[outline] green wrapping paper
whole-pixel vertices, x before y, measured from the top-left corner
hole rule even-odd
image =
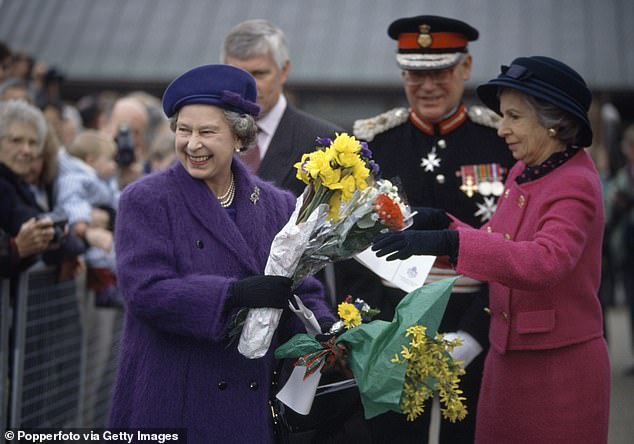
[[[358,386],[364,408],[365,416],[368,419],[390,410],[401,413],[400,404],[406,370],[406,365],[390,362],[410,342],[410,338],[406,337],[406,329],[415,324],[426,326],[429,337],[435,336],[450,296],[456,277],[446,279],[422,286],[406,295],[397,306],[395,316],[391,322],[376,320],[353,328],[340,335],[337,339],[337,343],[345,342],[350,353],[348,364],[353,373]],[[316,353],[323,349],[319,342],[307,335],[297,335],[276,350],[275,355],[278,359],[285,358],[295,358],[311,353]]]
[[[406,329],[415,324],[426,326],[428,334],[434,337],[442,318],[454,283],[457,278],[450,278],[425,285],[405,296],[397,306],[395,316],[391,322],[378,320],[363,324],[342,334],[337,341],[345,341],[350,352],[349,365],[358,384],[366,420],[389,410],[401,413],[400,404],[406,369],[406,365],[390,362],[401,351],[403,346],[408,345],[410,340],[406,335]]]

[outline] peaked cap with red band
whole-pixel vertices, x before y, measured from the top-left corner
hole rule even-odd
[[[388,29],[388,35],[393,39],[398,41],[398,47],[396,57],[397,63],[402,70],[435,70],[448,68],[458,63],[461,59],[461,55],[467,52],[467,46],[469,41],[477,40],[479,34],[477,30],[464,22],[454,19],[431,15],[423,15],[414,17],[398,19],[391,24]]]

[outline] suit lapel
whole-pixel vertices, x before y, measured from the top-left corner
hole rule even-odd
[[[295,119],[295,115],[291,107],[287,106],[275,132],[258,171],[258,176],[268,181],[273,181],[276,183],[283,183],[279,176],[283,174],[284,178],[293,169],[292,165],[295,160],[296,152],[300,148],[295,146],[295,128],[294,124]]]

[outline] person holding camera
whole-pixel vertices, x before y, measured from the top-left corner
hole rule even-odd
[[[17,274],[18,272],[32,264],[33,260],[39,254],[47,250],[54,236],[54,229],[51,224],[52,220],[48,219],[37,220],[32,218],[22,224],[18,233],[14,237],[0,228],[0,277],[5,278],[9,278]]]
[[[238,157],[239,151],[251,144],[256,134],[255,116],[259,113],[255,80],[248,72],[234,66],[218,64],[195,67],[176,78],[167,88],[163,97],[163,109],[175,134],[175,151],[178,160],[166,169],[140,178],[126,187],[121,194],[115,234],[118,282],[126,305],[119,369],[111,411],[110,428],[186,428],[189,443],[269,443],[274,441],[270,404],[276,344],[301,328],[294,316],[283,316],[277,334],[266,355],[258,359],[247,359],[237,351],[237,337],[231,338],[235,317],[241,309],[264,307],[287,309],[292,294],[296,292],[322,325],[335,320],[323,295],[323,288],[315,278],[308,278],[294,291],[289,277],[263,275],[272,241],[288,220],[295,207],[294,196],[253,175]]]
[[[56,206],[68,215],[72,232],[84,240],[87,246],[85,257],[87,268],[87,287],[95,292],[97,306],[123,306],[116,286],[115,265],[115,257],[113,247],[113,225],[119,198],[119,190],[115,178],[117,167],[115,161],[117,150],[115,143],[106,135],[94,130],[86,130],[77,135],[66,151],[74,160],[58,178]]]
[[[116,100],[103,130],[115,141],[117,149],[115,158],[118,168],[118,178],[119,188],[122,189],[129,184],[150,171],[147,161],[148,137],[150,116],[147,108],[140,99],[130,96],[125,96]]]
[[[13,259],[11,269],[17,272],[27,268],[39,259],[40,252],[46,264],[53,265],[61,265],[64,261],[73,260],[83,252],[81,244],[75,242],[75,238],[67,236],[67,219],[58,213],[45,213],[47,209],[41,207],[23,179],[29,172],[35,160],[42,152],[47,133],[47,126],[42,111],[23,101],[11,100],[0,103],[0,228],[9,238],[8,253]]]

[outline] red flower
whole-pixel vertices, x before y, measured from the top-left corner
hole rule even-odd
[[[404,222],[402,213],[399,205],[385,194],[380,194],[375,201],[374,207],[383,224],[392,230],[402,230]]]

